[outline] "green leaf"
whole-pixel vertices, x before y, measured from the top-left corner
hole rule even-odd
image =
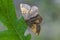
[[[13,4],[13,0],[0,0],[0,21],[9,29],[1,32],[0,33],[0,40],[30,40],[31,36],[32,35],[24,36],[24,33],[27,28],[27,26],[26,22],[25,22],[23,17],[20,18],[20,20],[17,19],[15,11],[15,8]]]

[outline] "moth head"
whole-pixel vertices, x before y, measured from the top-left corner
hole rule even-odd
[[[24,14],[29,12],[30,8],[31,7],[27,4],[25,4],[21,3],[20,6],[21,12]]]

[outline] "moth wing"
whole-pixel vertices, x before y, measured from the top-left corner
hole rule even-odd
[[[21,3],[20,6],[21,11],[22,15],[26,21],[27,20],[29,19],[29,12],[31,8],[28,4],[25,4]]]
[[[32,32],[36,34],[37,35],[39,35],[41,29],[39,24],[33,24],[31,28]]]
[[[37,15],[38,13],[38,7],[36,6],[32,6],[30,12],[29,12],[31,17],[33,17]]]
[[[28,13],[31,7],[27,4],[25,4],[21,3],[20,6],[21,12],[24,13]]]
[[[32,27],[31,28],[34,33],[36,33],[36,24],[32,24]]]

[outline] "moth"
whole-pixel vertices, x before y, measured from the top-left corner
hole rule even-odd
[[[36,34],[37,35],[39,35],[41,28],[40,24],[42,23],[42,18],[38,13],[38,7],[36,6],[32,6],[31,8],[31,6],[27,4],[21,3],[20,6],[21,11],[22,15],[24,18],[29,27],[31,28],[32,32]]]

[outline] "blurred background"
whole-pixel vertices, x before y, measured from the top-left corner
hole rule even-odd
[[[18,19],[20,19],[21,15],[20,13],[21,13],[20,9],[20,5],[19,7],[20,3],[26,3],[30,5],[34,5],[38,6],[39,10],[39,14],[43,17],[43,21],[41,27],[41,31],[40,35],[35,37],[35,40],[60,40],[60,0],[14,0],[15,7],[16,9],[16,13],[18,14],[16,14]]]
[[[34,5],[38,6],[39,10],[39,14],[43,17],[43,21],[41,27],[41,31],[40,35],[35,37],[35,40],[60,40],[60,0],[13,0],[16,10],[16,14],[18,19],[20,19],[21,15],[20,13],[21,13],[20,9],[20,5],[19,7],[20,3],[26,3],[30,5]],[[0,24],[0,29],[1,27],[0,32],[2,30],[6,30],[8,28],[4,28],[4,24],[3,27],[1,21]]]
[[[43,17],[43,22],[41,26],[41,32],[39,36],[36,36],[35,40],[60,40],[60,0],[14,0],[14,3],[16,8],[17,18],[19,19],[21,17],[20,10],[20,6],[19,8],[20,3],[26,3],[30,5],[34,5],[38,6],[39,10],[39,14]]]

